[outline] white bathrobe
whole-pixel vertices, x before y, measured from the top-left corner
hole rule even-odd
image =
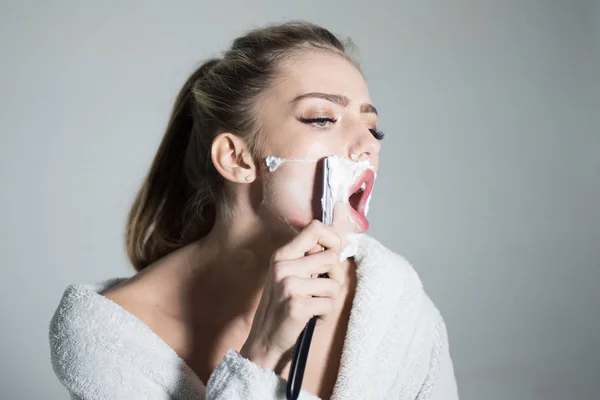
[[[264,369],[242,357],[233,348],[227,352],[205,385],[173,350],[137,318],[99,293],[121,280],[116,279],[94,285],[72,285],[67,288],[50,325],[50,342],[52,363],[55,373],[74,399],[199,399],[214,400],[285,399],[286,381],[270,370]],[[332,398],[337,400],[362,399],[393,400],[458,399],[456,383],[448,347],[447,333],[442,317],[423,289],[417,274],[407,261],[368,236],[363,236],[356,257],[358,280],[342,354],[340,367]],[[314,400],[319,398],[303,390],[298,399]]]

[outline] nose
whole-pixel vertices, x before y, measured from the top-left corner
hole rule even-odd
[[[370,130],[363,126],[363,127],[359,135],[357,135],[355,139],[349,148],[349,158],[355,161],[365,160],[366,159],[372,159],[378,155],[381,147],[380,141],[376,139],[370,131]]]

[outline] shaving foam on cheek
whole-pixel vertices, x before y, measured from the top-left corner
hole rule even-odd
[[[352,161],[340,156],[329,156],[327,159],[328,174],[326,183],[328,187],[328,198],[324,195],[321,200],[323,211],[324,221],[333,221],[334,205],[338,202],[342,202],[349,206],[350,190],[354,184],[363,174],[368,169],[372,169],[373,167],[368,160],[358,161],[354,156]],[[344,236],[344,247],[340,254],[340,262],[355,255],[358,249],[358,245],[362,234],[353,232],[347,232]],[[314,163],[320,161],[319,159],[308,158],[296,159],[287,159],[275,156],[269,156],[265,158],[266,167],[270,172],[274,172],[283,164],[289,162],[299,162]],[[292,198],[302,198],[302,189],[292,184],[287,191],[296,195]],[[358,223],[348,214],[347,219],[354,230],[361,231]],[[367,214],[371,196],[370,193],[365,206],[364,214]]]
[[[278,169],[281,165],[285,161],[281,158],[273,156],[269,156],[265,158],[266,165],[267,167],[270,172],[273,172]]]
[[[286,159],[274,156],[266,156],[265,162],[267,167],[270,172],[274,172],[285,162],[300,162],[315,163],[320,160],[316,159],[307,158],[301,159]]]

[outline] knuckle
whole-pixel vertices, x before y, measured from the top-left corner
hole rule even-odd
[[[271,263],[276,263],[283,260],[284,252],[285,251],[281,248],[273,252],[272,256],[271,257]]]
[[[294,299],[294,282],[293,278],[288,276],[288,277],[283,278],[281,282],[281,290],[282,294],[285,298]]]
[[[286,269],[287,271],[286,264],[283,262],[276,262],[273,266],[273,275],[275,279],[276,282],[280,282],[284,280],[286,277]]]
[[[315,241],[319,238],[319,233],[324,225],[319,221],[317,220],[312,220],[307,226],[306,231],[305,229],[306,234],[311,236]]]
[[[314,219],[312,220],[311,220],[307,227],[307,229],[313,231],[319,229],[322,224],[321,222],[315,219]]]
[[[332,264],[331,265],[335,264],[339,262],[339,253],[336,251],[329,251],[328,253],[327,260],[328,264]]]

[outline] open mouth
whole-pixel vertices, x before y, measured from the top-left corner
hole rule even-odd
[[[367,169],[350,189],[351,194],[348,200],[351,207],[361,216],[365,218],[366,214],[365,209],[373,187],[375,177],[374,173],[371,169]]]

